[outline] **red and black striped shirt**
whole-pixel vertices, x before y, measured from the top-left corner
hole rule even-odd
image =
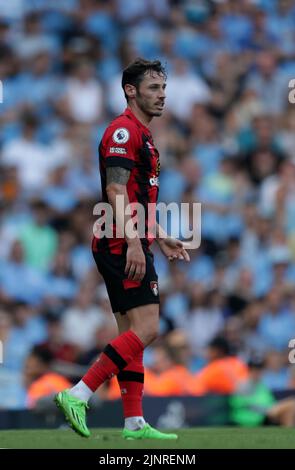
[[[158,184],[160,168],[159,153],[154,145],[150,130],[138,120],[128,107],[123,114],[114,119],[107,128],[99,145],[99,156],[102,196],[103,202],[108,202],[106,190],[106,167],[121,167],[130,170],[130,177],[126,187],[130,203],[139,203],[145,208],[145,238],[141,240],[143,244],[150,245],[154,237],[150,234],[151,223],[155,225],[155,213],[153,213],[153,220],[149,220],[150,226],[148,226],[148,204],[157,202],[158,194]],[[124,238],[114,238],[99,237],[96,232],[93,242],[93,251],[104,250],[105,249],[113,253],[121,253],[126,242]],[[114,231],[116,229],[114,220]]]

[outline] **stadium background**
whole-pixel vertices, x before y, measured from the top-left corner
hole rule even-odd
[[[49,366],[73,382],[116,332],[104,286],[95,269],[90,248],[94,217],[91,211],[100,198],[97,145],[108,122],[125,108],[120,81],[122,68],[137,56],[160,59],[167,64],[168,76],[166,112],[152,124],[154,139],[161,156],[160,200],[164,202],[202,202],[202,247],[192,252],[190,265],[168,263],[155,248],[161,293],[161,339],[146,351],[145,364],[155,381],[147,395],[180,395],[188,393],[178,371],[193,377],[190,393],[201,395],[217,390],[198,390],[198,375],[206,365],[208,344],[218,335],[229,342],[232,353],[246,363],[253,358],[263,360],[262,382],[271,390],[286,392],[295,388],[294,367],[288,362],[289,342],[295,335],[295,108],[288,100],[288,83],[295,75],[295,8],[291,0],[190,1],[164,0],[51,0],[0,0],[0,78],[3,84],[3,101],[0,105],[0,218],[0,339],[4,345],[4,361],[0,368],[0,409],[21,409],[35,406],[34,396],[27,393],[38,368],[27,360],[31,350],[39,344],[45,358],[49,350],[54,360]],[[107,386],[96,400],[112,398]],[[158,380],[165,372],[173,378],[175,382]]]

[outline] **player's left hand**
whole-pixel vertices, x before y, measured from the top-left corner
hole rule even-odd
[[[190,248],[190,244],[171,237],[166,237],[168,238],[160,239],[158,241],[161,250],[165,256],[170,260],[168,261],[180,260],[184,260],[188,262],[190,261],[190,257],[186,249],[184,248]]]

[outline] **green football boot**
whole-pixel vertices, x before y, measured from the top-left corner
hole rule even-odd
[[[54,400],[57,406],[61,409],[64,414],[67,421],[75,432],[84,437],[90,437],[90,432],[86,424],[86,410],[90,408],[87,403],[69,394],[68,390],[63,390],[65,391],[60,392],[55,396]]]
[[[163,433],[150,426],[150,425],[146,423],[144,427],[141,429],[133,431],[124,428],[122,432],[122,437],[127,440],[146,439],[169,440],[174,440],[178,439],[178,438],[177,434],[171,433]]]

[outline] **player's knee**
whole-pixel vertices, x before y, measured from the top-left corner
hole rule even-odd
[[[130,323],[131,329],[139,336],[145,347],[151,343],[156,339],[158,335],[159,323],[159,312],[158,305],[146,305],[134,310],[130,315]]]
[[[145,347],[149,345],[151,343],[157,338],[158,334],[158,325],[148,324],[144,324],[133,328],[133,331],[136,333],[143,343]]]
[[[145,340],[145,344],[146,346],[153,342],[158,336],[158,329],[157,327],[153,327],[148,331],[146,333]]]

